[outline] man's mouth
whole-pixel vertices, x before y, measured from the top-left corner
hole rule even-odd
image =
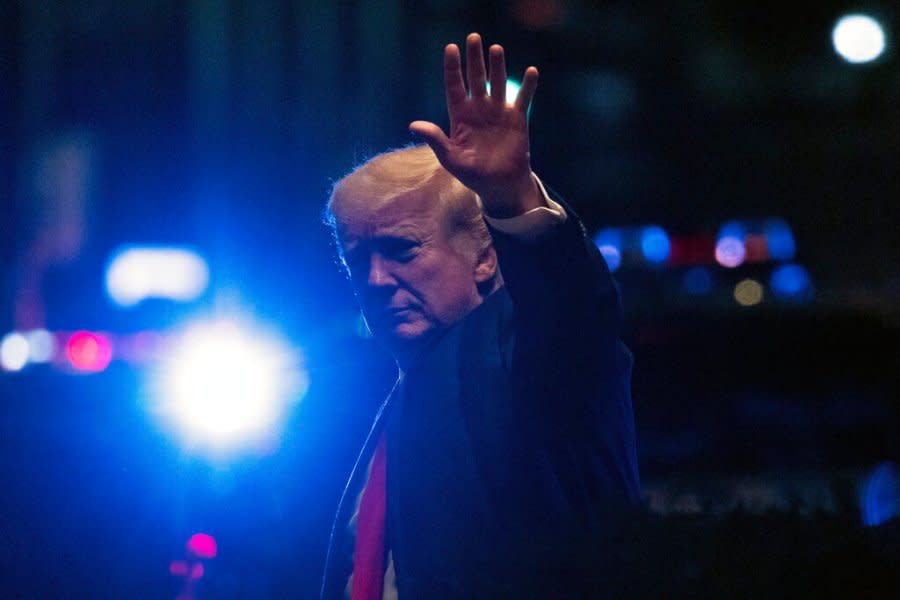
[[[390,307],[384,310],[383,313],[385,317],[397,317],[405,315],[413,311],[415,309],[410,306],[404,306],[400,307]]]
[[[407,315],[415,310],[415,307],[408,305],[402,305],[404,306],[386,307],[374,311],[375,319],[376,323],[390,323],[402,319]]]

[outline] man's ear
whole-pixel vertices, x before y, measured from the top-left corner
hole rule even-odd
[[[498,268],[497,254],[492,244],[479,252],[478,259],[474,270],[475,281],[478,285],[494,280],[497,274]]]

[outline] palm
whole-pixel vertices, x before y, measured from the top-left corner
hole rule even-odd
[[[537,70],[532,67],[526,70],[521,90],[514,102],[508,103],[505,98],[506,73],[503,49],[496,44],[490,48],[490,80],[491,94],[487,94],[487,81],[481,39],[477,34],[471,34],[467,41],[466,71],[469,84],[468,91],[463,80],[459,49],[453,44],[446,46],[444,58],[444,74],[447,103],[450,120],[449,138],[435,123],[417,121],[411,124],[411,130],[420,134],[434,151],[442,166],[464,184],[481,196],[487,209],[494,209],[498,213],[509,212],[514,199],[510,197],[530,183],[530,165],[527,111],[537,83]]]
[[[477,186],[480,181],[494,177],[509,179],[528,169],[529,144],[526,118],[524,113],[505,103],[501,104],[489,97],[465,98],[451,113],[449,145],[444,162],[445,168],[470,187]]]

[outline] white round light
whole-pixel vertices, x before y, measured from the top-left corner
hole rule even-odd
[[[12,332],[3,337],[2,341],[0,341],[0,367],[8,371],[19,371],[27,364],[29,355],[29,345],[27,339],[20,333],[16,332]]]
[[[166,371],[162,379],[163,409],[192,443],[217,446],[264,440],[271,433],[272,429],[285,414],[290,403],[304,393],[308,383],[306,373],[300,370],[294,352],[280,341],[255,331],[243,329],[231,321],[214,321],[194,325],[181,336],[166,362]]]
[[[853,14],[842,17],[835,25],[832,32],[832,41],[835,50],[845,61],[856,64],[869,62],[879,57],[885,49],[885,35],[884,30],[880,23],[872,17],[861,14]]]

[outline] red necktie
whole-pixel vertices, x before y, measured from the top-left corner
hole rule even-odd
[[[374,453],[368,480],[362,494],[357,523],[357,532],[354,550],[351,600],[382,600],[384,577],[384,553],[386,498],[386,464],[385,435],[382,434]]]

